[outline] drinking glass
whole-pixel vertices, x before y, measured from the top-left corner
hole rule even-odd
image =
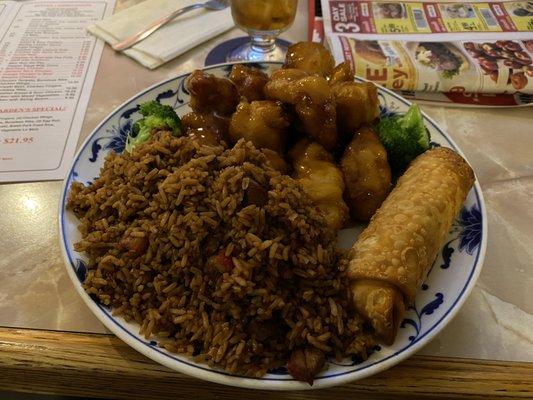
[[[229,53],[227,57],[227,61],[283,61],[287,47],[276,41],[276,37],[282,32],[290,27],[294,21],[297,9],[297,0],[230,0],[233,19],[238,27],[248,33],[250,37],[250,42],[238,47]]]

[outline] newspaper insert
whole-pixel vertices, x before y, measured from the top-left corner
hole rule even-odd
[[[385,2],[322,0],[322,6],[326,40],[337,62],[346,61],[351,62],[357,75],[394,90],[424,92],[533,94],[533,2],[525,1],[452,3],[416,2]]]

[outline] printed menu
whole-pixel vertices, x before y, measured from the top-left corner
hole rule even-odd
[[[42,0],[21,2],[8,1],[0,2],[0,182],[63,179],[73,157],[102,51],[103,43],[86,32],[86,27],[112,13],[115,0],[88,0],[84,1],[62,0],[40,1]]]

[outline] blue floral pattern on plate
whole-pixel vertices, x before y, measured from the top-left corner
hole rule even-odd
[[[459,251],[465,250],[469,255],[473,255],[477,248],[480,246],[482,238],[482,215],[481,211],[477,205],[473,205],[470,209],[463,208],[460,214],[459,223],[462,227],[462,230],[459,236],[460,241],[459,246]]]
[[[83,255],[76,252],[73,245],[80,238],[75,217],[65,209],[67,191],[72,181],[91,182],[98,175],[106,154],[112,151],[122,152],[133,122],[138,116],[138,104],[148,100],[156,100],[174,107],[180,116],[189,111],[189,96],[184,84],[187,75],[181,75],[149,88],[123,104],[100,124],[81,147],[63,187],[60,215],[61,240],[68,271],[76,289],[87,305],[106,327],[141,353],[173,369],[207,380],[244,387],[266,389],[307,389],[308,385],[292,380],[285,367],[277,368],[261,379],[236,376],[203,364],[197,364],[186,357],[170,353],[138,334],[138,326],[119,317],[112,315],[112,311],[97,303],[84,292],[82,285],[87,270]],[[441,330],[457,311],[474,284],[481,268],[486,240],[485,209],[479,188],[477,185],[470,193],[444,247],[434,265],[447,267],[431,269],[411,308],[407,310],[404,322],[393,345],[377,347],[367,360],[349,359],[339,362],[329,359],[327,367],[315,380],[313,388],[321,388],[340,384],[374,374],[404,359],[418,350]],[[380,87],[379,92],[381,116],[388,116],[406,112],[410,104],[395,94]],[[433,146],[457,147],[435,123],[425,116],[425,121],[430,132]],[[209,72],[219,76],[228,76],[231,65],[207,67]],[[275,63],[264,63],[259,66],[266,72],[280,67]],[[349,247],[353,243],[344,241],[340,246]]]
[[[441,252],[442,254],[443,262],[440,267],[443,269],[449,268],[451,262],[451,258],[456,248],[453,244],[457,241],[459,241],[458,251],[466,251],[469,255],[473,255],[480,245],[482,237],[482,215],[478,205],[475,204],[469,209],[464,206],[460,212],[459,217],[452,228],[452,232],[456,232],[456,236],[446,242]]]
[[[402,322],[400,326],[401,328],[405,328],[409,325],[415,329],[415,334],[409,336],[408,339],[412,342],[416,340],[422,329],[423,317],[431,315],[436,310],[437,310],[444,301],[444,295],[441,293],[435,293],[435,299],[431,301],[426,304],[419,310],[416,305],[416,301],[412,307],[411,305],[408,309],[414,311],[414,316],[411,318],[405,318]]]
[[[91,145],[91,156],[88,160],[93,163],[97,160],[100,150],[111,150],[118,153],[122,153],[125,148],[127,135],[128,136],[131,132],[133,121],[132,115],[138,111],[138,107],[134,107],[122,112],[116,125],[111,125],[106,131],[107,135],[95,139]]]

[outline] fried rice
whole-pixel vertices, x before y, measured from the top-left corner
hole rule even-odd
[[[295,180],[272,169],[261,152],[248,142],[240,141],[231,149],[201,146],[189,138],[178,138],[167,132],[157,132],[151,140],[137,147],[132,153],[109,153],[98,178],[86,186],[78,182],[72,183],[66,207],[77,215],[82,239],[74,245],[76,251],[85,253],[88,263],[84,289],[103,305],[111,307],[114,313],[139,324],[141,333],[169,351],[185,354],[196,361],[223,368],[232,373],[261,376],[270,368],[284,365],[294,350],[311,346],[330,356],[356,355],[364,359],[373,342],[371,335],[364,330],[361,319],[348,310],[342,269],[334,246],[336,234],[327,230],[323,216]]]

